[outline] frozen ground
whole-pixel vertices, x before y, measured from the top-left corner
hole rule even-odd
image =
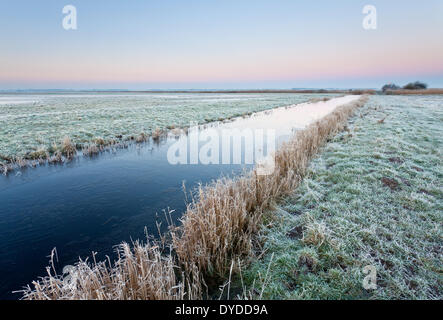
[[[97,141],[105,142],[130,140],[143,133],[150,135],[154,130],[189,126],[191,120],[202,123],[229,118],[282,106],[300,103],[318,97],[323,97],[328,95],[302,94],[137,94],[116,94],[112,93],[100,94],[87,93],[89,94],[6,94],[0,95],[0,163],[19,157],[29,158],[30,153],[38,151],[43,155],[46,151],[52,154],[60,148],[61,140],[67,136],[79,149],[88,144]]]
[[[442,269],[443,263],[443,165],[442,161],[443,139],[443,96],[372,96],[369,101],[351,120],[347,130],[337,135],[313,161],[303,182],[292,196],[281,201],[276,211],[269,214],[270,224],[263,238],[265,255],[243,273],[244,281],[248,287],[264,288],[263,298],[279,299],[443,299]],[[376,289],[364,289],[363,284],[365,266],[373,266],[376,271]]]

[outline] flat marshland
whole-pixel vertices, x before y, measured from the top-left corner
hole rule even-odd
[[[46,276],[35,281],[21,293],[25,299],[195,299],[221,297],[227,298],[316,299],[393,299],[416,298],[441,299],[442,232],[441,149],[442,96],[363,96],[341,106],[304,129],[297,131],[293,138],[282,145],[276,155],[276,168],[270,176],[260,176],[255,169],[233,178],[221,178],[195,190],[180,221],[175,225],[171,218],[169,231],[157,240],[119,245],[117,260],[97,260],[95,255],[61,271],[53,264],[48,267]],[[373,290],[363,289],[363,267],[374,266],[377,273],[377,288]],[[57,256],[54,250],[51,260],[55,265]]]
[[[345,130],[334,137],[311,163],[303,180],[294,193],[280,201],[268,216],[271,221],[263,237],[265,255],[243,272],[245,286],[262,286],[264,279],[257,280],[257,274],[267,275],[262,298],[276,299],[443,299],[442,267],[443,263],[443,191],[442,186],[443,168],[442,163],[443,129],[443,96],[391,97],[372,96],[369,102],[356,113]],[[368,265],[376,267],[376,289],[365,290],[362,283],[365,276],[362,269]]]
[[[35,165],[46,161],[57,162],[73,157],[77,151],[83,150],[84,154],[96,154],[107,146],[145,140],[150,136],[154,137],[167,130],[188,127],[191,121],[202,123],[227,119],[277,107],[304,102],[316,97],[334,96],[334,94],[278,94],[272,93],[256,94],[172,93],[79,93],[58,94],[0,94],[0,167],[13,163],[20,167],[30,163]]]
[[[302,178],[309,160],[329,137],[344,128],[348,117],[359,107],[365,103],[368,97],[362,97],[336,108],[333,112],[302,130],[297,132],[294,138],[282,146],[276,154],[276,168],[272,174],[265,176],[258,176],[255,169],[242,176],[230,179],[221,179],[198,189],[195,198],[191,201],[178,226],[171,226],[168,234],[159,242],[143,244],[138,241],[131,246],[124,244],[119,247],[119,258],[115,263],[82,261],[67,270],[64,276],[56,274],[55,268],[48,267],[48,276],[35,282],[23,292],[25,298],[34,299],[191,299],[208,297],[208,285],[212,290],[216,284],[222,284],[232,273],[236,274],[243,264],[255,251],[255,239],[263,224],[264,213],[271,207],[276,200],[292,191],[298,185]]]
[[[129,142],[125,149],[113,146],[96,157],[82,157],[79,151],[75,158],[60,165],[39,165],[35,168],[24,168],[0,177],[0,231],[0,273],[9,275],[0,279],[0,297],[19,297],[10,293],[42,275],[48,262],[46,257],[53,248],[57,248],[58,268],[76,263],[78,257],[88,257],[92,251],[99,252],[95,259],[102,260],[109,256],[115,258],[113,246],[123,241],[129,242],[133,239],[145,239],[144,230],[151,236],[159,234],[155,222],[162,223],[162,232],[166,230],[166,222],[162,213],[164,209],[176,210],[172,215],[175,222],[185,210],[185,195],[182,189],[184,180],[189,191],[200,183],[206,184],[222,175],[231,176],[242,172],[243,164],[223,165],[173,165],[167,160],[168,148],[177,142],[176,129],[170,129],[170,135],[156,134],[157,129],[146,143]],[[326,114],[331,108],[316,108],[312,114],[304,113],[300,120],[298,114],[312,105],[303,103],[288,109],[286,104],[279,108],[256,113],[252,115],[200,126],[202,131],[242,124],[249,127],[261,119],[270,121],[259,123],[268,125],[275,115],[285,114],[297,119],[297,123],[278,122],[278,132],[287,127],[282,135],[291,134],[291,130],[298,125],[299,121]],[[265,95],[262,101],[258,95],[241,96],[228,94],[222,94],[215,100],[220,109],[226,108],[249,107],[245,100],[251,99],[250,104],[269,103]],[[165,104],[173,102],[184,107],[198,100],[202,110],[212,95],[189,94],[184,96],[162,95]],[[60,146],[63,154],[75,152],[73,139],[61,138]],[[109,94],[104,97],[107,107],[120,102],[123,108],[130,108],[122,100],[131,101],[131,96],[118,97],[114,103]],[[95,96],[80,97],[76,94],[72,100],[82,99],[92,107],[103,99]],[[325,98],[320,95],[292,96],[291,102]],[[101,148],[87,142],[88,148],[81,150],[91,155],[101,152]],[[71,99],[71,97],[50,96],[55,100]],[[187,141],[189,135],[183,134],[178,139]],[[148,105],[152,97],[141,97]],[[171,118],[167,124],[176,123],[177,119]],[[153,119],[146,117],[146,126]],[[73,132],[76,128],[64,128]],[[179,111],[177,106],[169,108]],[[161,110],[167,107],[157,106]],[[319,115],[317,110],[324,110]],[[31,248],[27,243],[34,243]],[[197,114],[192,118],[199,118]]]

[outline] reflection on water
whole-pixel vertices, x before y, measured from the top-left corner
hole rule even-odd
[[[49,165],[23,171],[6,177],[0,177],[0,294],[0,298],[19,298],[11,293],[46,273],[45,268],[48,264],[48,256],[53,248],[57,248],[60,269],[65,265],[75,263],[79,257],[85,258],[93,251],[98,252],[98,260],[113,253],[113,246],[121,242],[144,238],[144,227],[152,236],[157,234],[156,221],[163,221],[162,211],[168,207],[174,211],[173,216],[178,219],[185,208],[185,198],[182,186],[184,180],[188,189],[195,187],[199,182],[206,183],[222,174],[228,175],[240,173],[247,165],[170,165],[166,156],[169,147],[177,141],[174,136],[157,143],[150,141],[142,145],[132,145],[125,149],[106,152],[95,158],[78,157],[72,162],[62,165]],[[276,128],[278,143],[286,140],[295,128],[299,128],[331,111],[336,105],[347,102],[350,98],[345,96],[326,103],[306,104],[261,113],[246,119],[239,119],[230,123],[219,124],[216,128]]]

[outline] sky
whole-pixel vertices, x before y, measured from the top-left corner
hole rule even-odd
[[[443,87],[443,1],[377,0],[311,0],[307,1],[289,0],[160,0],[150,1],[124,0],[0,0],[0,90],[19,89],[232,89],[295,88],[379,88],[385,83],[394,82],[400,85],[417,80],[425,81],[432,87]],[[62,22],[66,15],[61,11],[65,5],[74,5],[77,11],[77,30],[64,30]],[[377,11],[377,29],[363,29],[362,22],[366,15],[362,12],[365,5],[373,5]]]

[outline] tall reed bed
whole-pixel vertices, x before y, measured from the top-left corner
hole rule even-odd
[[[430,88],[428,89],[417,89],[413,90],[409,89],[387,90],[385,93],[389,95],[426,95],[443,94],[443,88]]]
[[[300,131],[288,142],[282,145],[275,155],[275,169],[272,174],[264,176],[258,175],[255,169],[239,177],[231,179],[222,178],[209,185],[199,187],[196,196],[189,204],[178,227],[171,226],[166,240],[145,243],[136,242],[131,246],[125,242],[118,247],[118,261],[96,262],[94,256],[92,261],[80,261],[63,275],[58,275],[53,266],[47,268],[48,275],[33,283],[22,291],[24,299],[198,299],[207,298],[207,284],[219,284],[232,275],[234,262],[242,261],[253,253],[254,240],[262,224],[262,214],[277,200],[293,191],[302,179],[309,161],[328,138],[344,128],[348,119],[356,109],[366,103],[368,96],[363,96],[353,102],[338,107],[331,113]]]

